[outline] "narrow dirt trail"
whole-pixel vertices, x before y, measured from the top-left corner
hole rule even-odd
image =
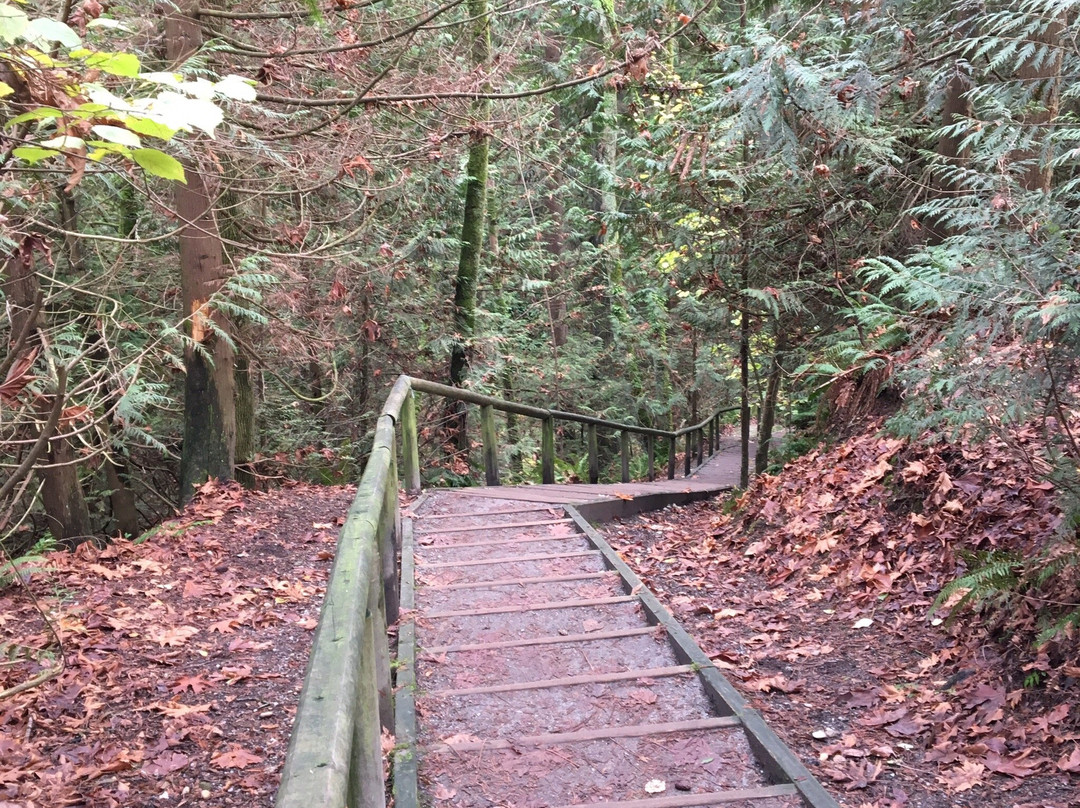
[[[416,511],[414,540],[419,771],[423,803],[471,808],[547,808],[574,805],[664,808],[720,804],[780,808],[805,804],[796,786],[772,776],[756,758],[739,712],[718,701],[698,660],[688,660],[649,609],[640,581],[633,587],[594,540],[557,503],[507,503],[508,488],[430,494]]]

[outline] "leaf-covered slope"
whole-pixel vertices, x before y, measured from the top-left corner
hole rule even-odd
[[[1040,481],[1023,457],[1037,457],[1035,432],[1015,434],[1005,442],[918,445],[879,434],[880,422],[832,448],[822,448],[787,465],[778,475],[760,477],[726,514],[710,503],[643,517],[609,532],[612,542],[786,740],[848,806],[862,808],[1046,805],[1070,806],[1080,772],[1080,718],[1074,693],[1080,674],[1072,628],[1039,646],[1038,635],[1076,609],[1075,545],[1052,484]],[[951,582],[984,569],[981,594],[999,596],[981,600],[976,611],[955,608],[966,587],[958,587],[935,612],[935,601]]]

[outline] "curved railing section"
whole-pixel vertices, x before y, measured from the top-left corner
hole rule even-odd
[[[616,430],[620,435],[621,480],[629,482],[630,435],[645,437],[649,480],[655,479],[655,440],[668,441],[667,478],[675,478],[678,439],[685,440],[684,474],[718,448],[719,416],[738,408],[721,408],[699,423],[670,432],[578,414],[523,405],[404,375],[398,377],[377,421],[373,445],[354,500],[341,531],[275,803],[278,808],[386,808],[381,730],[394,731],[394,708],[390,658],[386,627],[399,619],[399,568],[402,536],[398,492],[399,486],[415,492],[421,488],[415,391],[479,405],[486,483],[499,485],[498,450],[495,410],[542,421],[541,462],[543,483],[555,483],[555,424],[560,421],[584,425],[588,429],[589,483],[600,481],[597,429]],[[397,470],[400,433],[401,479]]]

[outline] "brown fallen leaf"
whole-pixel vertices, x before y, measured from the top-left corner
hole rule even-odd
[[[1075,773],[1080,772],[1080,745],[1074,745],[1071,755],[1063,755],[1057,762],[1056,766],[1061,771]]]
[[[179,770],[187,766],[190,760],[187,756],[181,753],[166,751],[152,760],[152,761],[143,767],[142,771],[152,777],[160,777]]]
[[[648,705],[655,704],[658,698],[656,693],[646,688],[638,688],[629,692],[629,698],[637,702]]]
[[[452,799],[457,793],[455,789],[448,788],[440,783],[436,784],[432,792],[432,796],[437,800],[444,801]]]
[[[957,793],[968,790],[981,783],[983,775],[986,769],[983,764],[965,760],[961,765],[938,776],[937,780],[951,792]]]
[[[220,768],[232,768],[243,769],[250,765],[256,764],[262,762],[265,758],[252,754],[238,745],[233,745],[227,750],[211,758],[211,764]]]
[[[199,633],[199,629],[194,626],[183,625],[167,629],[162,632],[151,637],[156,642],[161,646],[180,646],[186,643],[189,638]]]

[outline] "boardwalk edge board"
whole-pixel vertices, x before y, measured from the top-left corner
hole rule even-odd
[[[399,621],[395,686],[395,745],[392,757],[393,796],[395,808],[419,808],[418,760],[417,756],[416,673],[415,668],[416,652],[415,613],[414,520],[403,515],[400,566],[400,602],[402,615]],[[410,510],[419,508],[427,497],[425,492],[412,504]]]
[[[719,671],[695,641],[600,534],[592,527],[576,506],[564,505],[566,511],[590,542],[602,555],[608,565],[619,573],[626,591],[637,595],[650,622],[664,626],[673,651],[681,662],[698,666],[702,682],[720,715],[736,717],[742,723],[748,740],[758,760],[770,777],[782,784],[791,784],[796,788],[801,799],[808,808],[839,808],[838,804],[804,765]]]

